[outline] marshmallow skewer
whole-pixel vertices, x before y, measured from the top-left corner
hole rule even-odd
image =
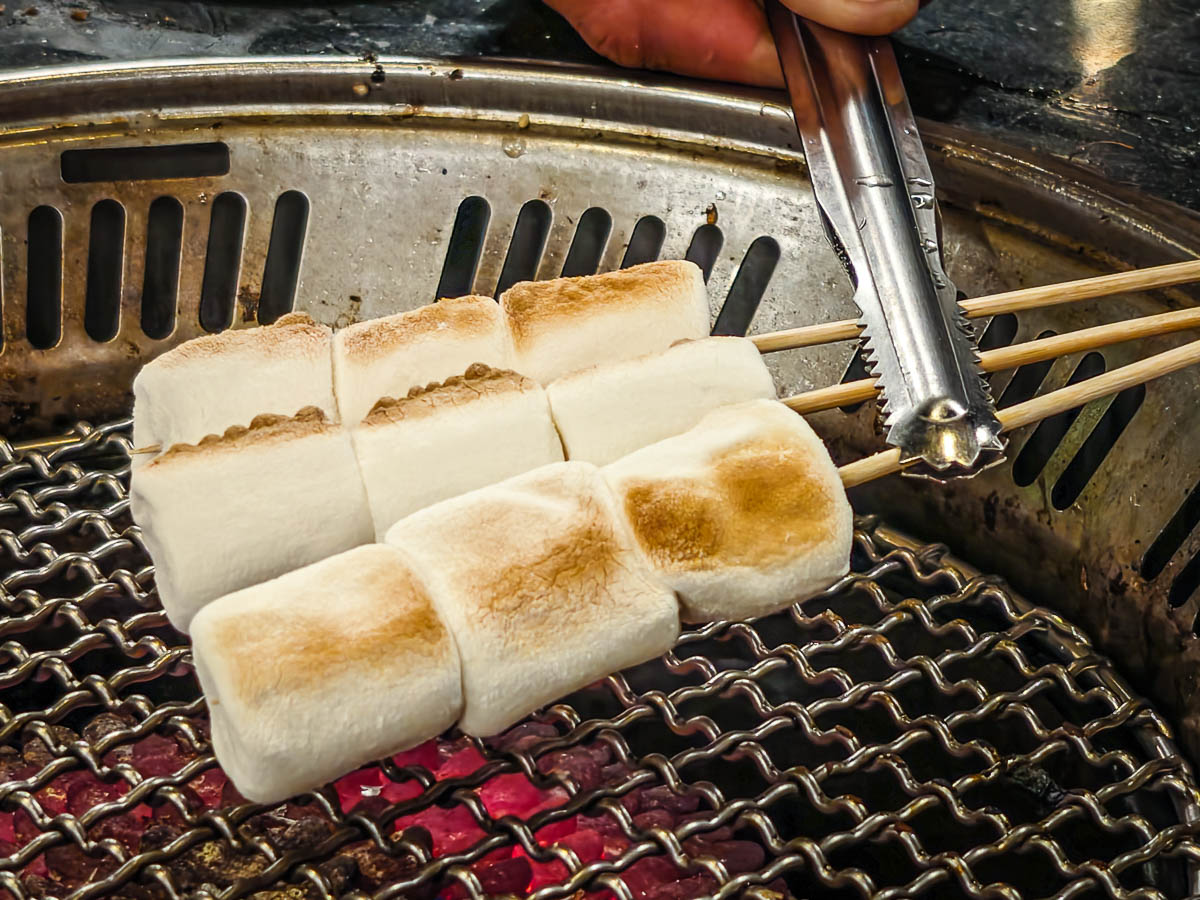
[[[437,502],[550,463],[563,461],[564,455],[545,390],[533,380],[513,372],[492,369],[476,363],[463,374],[422,389],[413,389],[406,398],[381,400],[351,433],[372,514],[376,539],[381,541],[389,527],[409,514]]]
[[[193,656],[210,712],[214,747],[221,764],[243,795],[259,802],[275,802],[326,782],[365,763],[413,746],[453,726],[463,706],[458,646],[438,614],[424,585],[395,548],[374,544],[360,547],[225,597],[202,610],[192,623]]]
[[[131,479],[130,507],[156,568],[157,592],[171,623],[186,632],[194,615],[206,604],[227,593],[266,580],[372,540],[373,532],[366,497],[348,431],[326,420],[320,410],[310,408],[293,417],[259,416],[247,428],[231,427],[221,437],[209,436],[196,445],[178,444],[138,468]]]
[[[1200,280],[1200,259],[1182,262],[1007,292],[986,297],[964,300],[960,304],[967,318],[978,318],[1105,297],[1120,293],[1151,290]],[[760,351],[766,353],[855,339],[861,336],[862,326],[855,320],[841,320],[750,336]]]

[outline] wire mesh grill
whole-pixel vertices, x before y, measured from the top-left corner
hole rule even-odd
[[[913,545],[872,520],[860,521],[852,573],[818,599],[757,623],[720,623],[687,632],[672,653],[578,692],[495,740],[480,741],[451,734],[270,810],[245,802],[225,780],[209,751],[207,723],[184,639],[169,627],[153,593],[153,572],[127,508],[128,421],[77,429],[73,439],[39,452],[0,443],[0,888],[16,898],[52,896],[317,898],[343,896],[474,898],[510,893],[552,898],[805,897],[1180,897],[1196,892],[1198,790],[1161,717],[1130,691],[1075,627],[1014,597],[1002,583],[946,560],[943,548]]]

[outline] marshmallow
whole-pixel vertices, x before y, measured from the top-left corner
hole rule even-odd
[[[133,444],[136,449],[158,445],[164,450],[175,444],[193,444],[210,434],[221,434],[230,426],[246,426],[258,414],[291,416],[304,407],[314,406],[336,421],[330,357],[331,331],[302,314],[288,314],[269,326],[225,331],[187,341],[144,366],[134,380]]]
[[[177,445],[132,472],[130,506],[156,568],[156,582],[160,600],[173,625],[186,632],[193,615],[216,597],[266,580],[371,540],[371,518],[349,435],[341,426],[328,423],[320,411],[310,407],[294,417],[258,416],[248,428],[232,427],[221,436],[209,436],[196,445]]]
[[[399,314],[355,324],[338,332],[333,339],[333,379],[342,420],[351,427],[361,421],[382,397],[404,397],[410,389],[464,373],[474,362],[502,368],[513,368],[511,344],[504,316],[495,300],[477,295],[448,299]]]
[[[700,339],[709,335],[709,307],[701,270],[691,262],[662,260],[604,274],[517,284],[501,296],[501,305],[507,316],[516,356],[514,368],[545,384],[562,375],[600,363],[628,359],[663,350],[680,339]]]
[[[401,549],[413,563],[460,648],[465,708],[458,727],[466,733],[479,736],[497,734],[533,710],[621,668],[639,663],[669,650],[679,634],[678,610],[674,595],[652,576],[615,508],[615,501],[596,466],[564,461],[426,508],[398,522],[387,534],[387,542]]]
[[[359,547],[264,583],[220,598],[196,615],[192,630],[193,658],[211,715],[213,745],[218,760],[242,795],[257,802],[275,803],[329,781],[364,764],[413,746],[450,728],[462,709],[462,696],[457,645],[431,603],[427,591],[397,549],[378,544]]]
[[[351,433],[374,522],[377,539],[382,540],[388,528],[408,514],[438,502],[546,464],[563,461],[564,455],[544,389],[532,380],[518,374],[475,364],[465,374],[409,392],[405,399],[382,399]]]
[[[715,410],[689,431],[647,447],[607,466],[604,472],[640,546],[656,574],[679,594],[684,621],[742,620],[770,614],[822,590],[848,571],[852,537],[852,513],[836,467],[820,439],[800,416],[777,401],[757,400]]]
[[[662,352],[578,371],[551,382],[547,389],[553,414],[569,459],[605,465],[640,448],[688,430],[713,409],[753,399],[776,399],[775,384],[754,343],[740,337],[712,337],[700,340],[681,342]]]

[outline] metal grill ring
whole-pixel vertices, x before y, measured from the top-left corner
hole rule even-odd
[[[127,508],[127,421],[95,428],[80,424],[70,440],[24,451],[0,440],[0,836],[0,887],[14,897],[236,898],[417,897],[477,898],[513,889],[542,900],[588,894],[623,898],[829,896],[862,897],[1179,897],[1200,891],[1200,794],[1164,720],[1131,691],[1077,628],[932,547],[914,544],[873,519],[860,520],[852,573],[817,599],[756,623],[718,623],[687,632],[671,653],[565,698],[499,740],[446,737],[423,756],[389,760],[272,810],[241,801],[216,768],[185,640],[168,626],[154,596],[152,569]],[[539,800],[526,814],[505,813],[509,793]]]

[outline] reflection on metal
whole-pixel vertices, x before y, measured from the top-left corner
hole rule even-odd
[[[855,285],[854,301],[860,312],[868,364],[879,385],[886,441],[900,449],[904,461],[919,461],[908,473],[931,477],[970,474],[994,461],[1003,447],[992,401],[982,378],[970,332],[956,300],[956,290],[943,270],[933,180],[889,40],[845,34],[800,18],[775,0],[767,6],[820,213]]]

